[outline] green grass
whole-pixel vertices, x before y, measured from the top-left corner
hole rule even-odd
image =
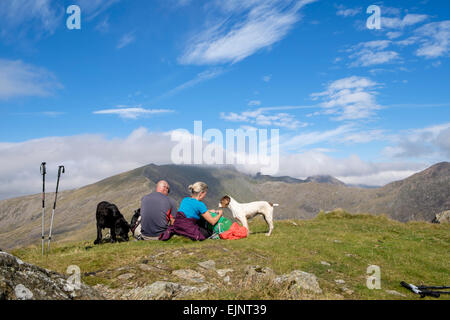
[[[13,254],[26,261],[48,269],[64,273],[69,265],[78,265],[83,273],[103,271],[92,276],[83,276],[81,280],[90,285],[103,284],[113,288],[123,288],[148,285],[157,280],[179,281],[170,275],[173,270],[185,268],[199,269],[197,262],[214,259],[218,268],[232,268],[231,279],[233,285],[226,285],[212,272],[204,272],[209,282],[218,286],[219,290],[189,298],[202,299],[288,299],[287,291],[264,283],[250,288],[243,283],[245,266],[256,265],[268,267],[280,275],[297,269],[315,274],[323,291],[323,295],[304,295],[308,299],[420,299],[399,285],[401,280],[418,285],[450,285],[450,225],[435,225],[428,223],[399,223],[383,216],[361,215],[351,215],[342,211],[327,214],[321,213],[314,219],[276,221],[272,237],[265,237],[266,225],[259,217],[250,223],[252,233],[248,238],[234,241],[212,240],[197,242],[177,236],[167,242],[153,241],[134,241],[94,246],[93,241],[66,243],[54,243],[49,258],[42,258],[39,245],[15,250]],[[369,264],[381,267],[381,290],[369,290],[366,286],[366,271]],[[346,287],[354,291],[351,295],[341,292],[342,285],[335,284],[335,279],[344,279]],[[134,273],[136,277],[127,281],[118,281],[117,276],[128,272]],[[144,261],[155,270],[143,272],[137,266]],[[389,294],[385,290],[395,290],[408,296],[404,298]],[[329,262],[331,266],[322,265],[321,261]],[[443,295],[442,300],[450,297]]]

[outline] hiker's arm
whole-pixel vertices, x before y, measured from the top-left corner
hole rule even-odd
[[[203,214],[202,215],[202,216],[206,221],[212,225],[214,225],[218,222],[221,217],[223,213],[223,212],[224,211],[220,210],[215,211],[218,213],[216,217],[212,217],[212,216],[209,210]]]

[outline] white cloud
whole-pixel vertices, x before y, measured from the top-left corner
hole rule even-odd
[[[277,108],[261,108],[251,111],[246,111],[239,113],[232,112],[226,113],[222,112],[219,117],[227,121],[236,122],[243,122],[256,125],[263,126],[268,126],[281,127],[291,129],[295,129],[307,126],[307,123],[303,123],[295,119],[295,118],[292,114],[284,113],[269,114],[268,111],[274,110],[278,109],[279,110],[283,108],[279,107]]]
[[[97,181],[104,178],[151,163],[160,164],[170,163],[170,151],[174,144],[167,133],[152,133],[143,127],[135,130],[126,138],[120,138],[108,139],[100,135],[81,135],[65,137],[50,137],[25,141],[20,143],[0,143],[0,199],[13,196],[39,193],[42,183],[42,179],[36,169],[36,165],[46,160],[48,169],[47,190],[54,190],[56,178],[56,169],[58,165],[66,165],[66,174],[62,177],[60,186],[62,190],[77,188]]]
[[[117,45],[117,49],[121,49],[131,44],[132,43],[136,40],[135,34],[133,31],[122,36],[119,41]]]
[[[408,14],[403,17],[403,19],[396,17],[388,17],[382,14],[381,19],[381,28],[400,29],[406,28],[406,27],[414,25],[424,21],[428,19],[428,15],[420,14]]]
[[[262,78],[264,82],[268,82],[267,83],[271,81],[272,76],[271,75],[267,75]]]
[[[321,143],[328,142],[343,136],[345,134],[352,132],[354,129],[352,125],[343,125],[333,129],[325,131],[316,131],[298,134],[293,136],[288,137],[284,137],[283,141],[280,146],[282,150],[291,151],[297,151],[307,147]]]
[[[48,34],[52,34],[61,23],[65,12],[63,6],[58,2],[51,0],[36,0],[32,1],[28,0],[15,0],[13,1],[0,1],[0,34],[7,39],[16,40],[25,36],[29,33],[33,33],[34,38],[38,38],[43,35]]]
[[[417,158],[440,159],[443,157],[450,157],[450,123],[446,123],[419,129],[409,130],[401,134],[398,134],[395,138],[395,146],[388,146],[383,151],[384,154],[390,157],[397,158]]]
[[[114,4],[119,2],[121,0],[76,0],[76,4],[78,4],[79,5],[82,12],[87,14],[87,20],[91,20],[93,19],[108,9]]]
[[[47,180],[47,190],[54,190],[56,178],[56,169],[58,165],[65,165],[67,171],[61,180],[60,189],[64,190],[82,187],[108,177],[152,163],[159,165],[171,163],[171,152],[176,143],[171,141],[170,132],[150,132],[145,128],[140,127],[124,138],[115,138],[109,139],[101,135],[92,134],[63,137],[49,137],[30,140],[18,143],[0,142],[0,199],[28,194],[38,194],[41,189],[42,178],[36,170],[36,163],[47,162],[48,173]],[[303,177],[320,174],[329,174],[337,177],[345,182],[378,185],[406,177],[415,171],[424,169],[426,165],[407,162],[401,163],[374,163],[361,160],[358,156],[352,155],[346,158],[333,158],[323,153],[328,151],[317,149],[305,152],[280,156],[280,169],[277,175],[289,175],[295,177]],[[240,166],[239,169],[248,173],[255,173],[262,169],[254,166]],[[334,132],[328,132],[319,138],[310,136],[310,141],[331,138]],[[442,136],[436,140],[448,147],[448,136]],[[344,128],[340,128],[337,133],[348,131]],[[189,134],[191,141],[196,138]]]
[[[125,107],[127,108],[106,109],[93,112],[95,114],[102,114],[117,115],[122,118],[129,119],[136,119],[143,116],[153,115],[157,114],[172,113],[174,112],[174,110],[166,109],[145,109],[141,107]]]
[[[298,178],[304,178],[314,175],[331,175],[346,183],[353,184],[359,184],[375,186],[381,186],[396,180],[401,180],[417,172],[426,168],[427,164],[404,162],[389,162],[379,163],[363,161],[356,155],[351,155],[345,158],[334,158],[327,155],[322,152],[314,151],[308,151],[303,153],[284,156],[280,157],[280,169],[278,175],[286,175]]]
[[[377,93],[374,91],[379,85],[368,78],[355,76],[353,76],[334,81],[328,85],[327,90],[319,93],[315,93],[311,95],[313,99],[320,99],[325,100],[320,104],[324,110],[319,113],[327,115],[334,115],[337,121],[347,120],[369,118],[375,115],[375,111],[381,109],[381,106],[377,104],[375,97]]]
[[[62,88],[62,85],[58,82],[53,74],[46,69],[27,64],[19,60],[10,60],[0,59],[0,99],[5,99],[26,96],[47,96],[52,94],[57,89]]]
[[[339,5],[341,6],[338,6],[338,11],[335,13],[339,16],[348,17],[352,17],[362,12],[362,9],[360,8],[348,8],[346,9],[343,5]]]
[[[416,30],[416,34],[420,37],[420,48],[416,52],[417,56],[422,56],[426,58],[436,58],[450,55],[449,54],[450,46],[450,20],[445,21],[429,23],[421,27]]]
[[[257,100],[252,100],[248,102],[248,106],[259,106],[261,105],[261,101]]]
[[[387,35],[389,39],[395,39],[400,37],[404,34],[401,32],[397,31],[393,31],[391,32],[387,32],[387,34],[385,35]]]
[[[298,11],[304,6],[317,0],[283,1],[271,1],[267,0],[259,1],[250,0],[237,2],[239,1],[218,1],[214,3],[227,13],[227,16],[200,33],[196,33],[188,42],[188,47],[178,61],[183,64],[193,64],[202,65],[209,64],[234,63],[238,62],[253,54],[282,40],[300,18]],[[235,19],[235,15],[241,15],[245,11],[245,20]]]
[[[356,60],[349,65],[352,67],[364,66],[362,67],[391,63],[399,60],[399,54],[394,51],[386,51],[385,49],[390,46],[392,42],[388,40],[377,40],[375,41],[363,42],[350,48],[347,52],[350,52],[349,58]]]
[[[212,68],[214,69],[209,69],[200,73],[197,74],[194,79],[189,80],[173,89],[172,89],[165,93],[161,96],[159,98],[170,96],[178,93],[184,90],[192,87],[205,81],[213,79],[217,77],[226,72],[224,69],[220,68]]]

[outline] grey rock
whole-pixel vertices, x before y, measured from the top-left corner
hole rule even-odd
[[[216,271],[220,277],[225,277],[227,273],[233,272],[235,270],[231,269],[217,269]]]
[[[0,299],[5,300],[17,300],[15,299],[27,300],[31,299],[36,300],[58,300],[87,299],[91,300],[104,299],[100,292],[82,283],[78,286],[74,286],[68,279],[69,275],[64,275],[38,267],[34,265],[26,263],[12,255],[5,252],[0,252]]]
[[[198,263],[199,266],[207,270],[215,270],[215,265],[216,267],[215,261],[211,260],[207,260],[209,261],[206,261]]]
[[[121,297],[133,300],[168,300],[173,298],[177,293],[181,291],[182,288],[180,284],[171,282],[161,281],[157,281],[148,286],[141,288],[137,288],[132,290],[126,294]]]
[[[132,273],[127,273],[120,275],[117,277],[119,280],[123,280],[125,281],[130,279],[134,277],[135,275]]]
[[[146,264],[139,264],[138,267],[141,270],[147,272],[154,271],[155,269],[155,268]]]
[[[190,282],[198,283],[202,283],[205,281],[205,277],[201,274],[193,270],[189,269],[179,269],[181,270],[176,270],[172,272],[172,274],[182,279],[186,280]]]
[[[337,284],[345,284],[345,280],[341,279],[336,279],[335,282]]]
[[[317,278],[314,274],[309,273],[299,270],[293,270],[290,274],[286,274],[278,277],[274,279],[274,283],[279,285],[280,284],[285,284],[287,283],[291,292],[298,296],[302,291],[309,291],[318,294],[322,294],[322,290],[319,285]]]
[[[321,261],[321,264],[327,266],[331,266],[331,264],[325,261]]]
[[[15,288],[15,293],[17,300],[32,300],[33,296],[33,293],[27,288],[23,285],[22,284],[18,284]]]
[[[407,297],[407,296],[394,290],[384,290],[389,294],[403,297]]]
[[[245,270],[246,275],[245,278],[245,282],[248,284],[252,283],[273,281],[276,275],[275,274],[273,270],[267,267],[262,267],[258,265],[256,266],[247,266]]]
[[[200,294],[208,291],[209,289],[210,291],[210,285],[206,284],[204,284],[198,287],[194,286],[186,286],[182,285],[181,288],[180,292],[177,296],[177,298],[180,298],[186,295],[191,295]]]
[[[435,223],[443,224],[444,223],[450,223],[450,210],[448,210],[439,213],[435,215],[435,217],[432,222]]]
[[[122,299],[137,300],[171,300],[178,299],[182,298],[187,295],[191,295],[200,294],[212,289],[212,287],[208,284],[204,284],[198,287],[194,286],[187,286],[172,282],[164,281],[156,281],[150,285],[140,288],[136,288],[126,293],[121,296]]]
[[[355,292],[354,291],[346,287],[341,287],[341,290],[345,293],[349,295],[351,295]]]

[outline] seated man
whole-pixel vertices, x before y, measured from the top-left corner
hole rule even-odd
[[[170,187],[167,181],[162,180],[157,183],[155,191],[143,197],[141,201],[141,238],[144,240],[158,240],[159,235],[165,231],[168,227],[174,223],[174,217],[177,212],[177,205],[174,200],[168,197],[170,191]]]

